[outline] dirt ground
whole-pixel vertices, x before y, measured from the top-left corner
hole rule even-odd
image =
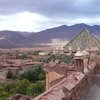
[[[88,93],[85,100],[100,100],[100,80],[95,80]]]

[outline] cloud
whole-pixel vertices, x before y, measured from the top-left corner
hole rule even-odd
[[[24,13],[20,13],[8,15],[4,15],[2,16],[1,14],[0,19],[0,30],[6,30],[4,29],[9,30],[13,30],[18,31],[16,30],[25,31],[31,31],[35,30],[36,31],[40,29],[38,28],[42,26],[40,24],[45,22],[49,19],[47,18],[46,17],[35,13],[23,12]]]
[[[98,0],[0,0],[0,13],[5,14],[14,13],[18,12],[17,13],[21,12],[26,11],[37,13],[44,14],[44,15],[50,17],[48,16],[52,17],[50,16],[64,15],[62,14],[68,15],[71,17],[70,15],[73,15],[73,13],[76,17],[77,15],[80,16],[82,15],[86,16],[90,16],[95,14],[99,14],[100,12],[100,5],[99,7],[100,1]]]
[[[8,29],[8,30],[33,31],[39,31],[48,28],[65,24],[70,25],[78,23],[84,23],[92,25],[95,24],[100,24],[100,1],[98,0],[0,0],[0,30]]]
[[[56,27],[54,26],[59,26],[64,24],[71,25],[78,23],[84,23],[92,25],[96,24],[100,24],[100,16],[96,16],[95,18],[84,17],[80,17],[74,18],[74,20],[71,18],[66,18],[65,16],[61,18],[57,16],[58,17],[52,17],[50,18],[37,13],[33,13],[29,12],[26,11],[26,12],[12,14],[10,15],[0,15],[0,30],[7,30],[22,31],[26,31],[33,32],[31,31],[35,32],[49,28]]]

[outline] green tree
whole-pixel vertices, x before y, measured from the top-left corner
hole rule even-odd
[[[17,83],[18,82],[14,82],[10,83],[5,83],[4,86],[5,91],[10,92],[16,92],[16,87],[18,86]]]
[[[34,95],[39,94],[45,91],[45,87],[44,82],[40,81],[37,81],[35,85],[34,83],[32,88],[33,90],[33,94],[36,94]]]
[[[45,74],[43,70],[41,65],[35,65],[33,68],[26,71],[22,74],[21,73],[20,79],[26,79],[32,82],[35,82],[36,81],[45,79]]]
[[[22,54],[17,57],[20,59],[27,59],[28,57],[28,55],[26,54]]]
[[[30,84],[31,83],[27,80],[25,79],[20,81],[18,86],[17,89],[17,93],[26,94],[27,89]]]
[[[11,70],[9,70],[6,76],[7,79],[12,79],[13,74],[12,74]]]
[[[31,54],[36,55],[38,56],[40,51],[41,52],[42,51],[36,50],[38,51],[32,51],[34,52]]]
[[[17,79],[18,79],[18,76],[17,75],[12,73],[11,70],[9,70],[6,76],[7,79],[14,79],[12,80]]]
[[[26,79],[30,81],[31,82],[35,82],[36,80],[35,73],[33,69],[30,69],[26,71],[22,74],[21,73],[20,79]]]
[[[38,76],[38,79],[41,80],[45,80],[45,74],[44,73],[40,73]]]

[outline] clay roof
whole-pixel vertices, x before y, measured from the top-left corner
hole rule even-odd
[[[68,51],[69,47],[71,47],[73,51],[77,51],[77,47],[79,46],[81,50],[83,50],[87,48],[91,49],[91,48],[95,47],[100,49],[100,41],[97,39],[91,34],[90,33],[87,29],[83,29],[78,35],[67,44],[64,46],[64,50],[67,51]]]

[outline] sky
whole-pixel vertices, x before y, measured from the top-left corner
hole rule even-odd
[[[62,25],[71,25],[79,23],[84,23],[90,25],[100,25],[100,0],[0,0],[0,30],[5,30],[22,31],[35,32],[40,31],[45,29],[54,27]]]

